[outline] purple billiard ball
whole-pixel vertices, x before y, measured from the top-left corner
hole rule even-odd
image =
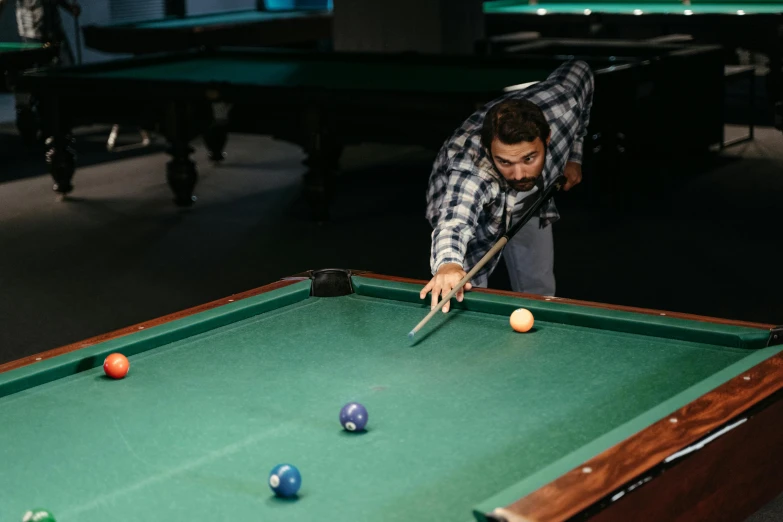
[[[351,432],[362,431],[366,426],[368,419],[368,414],[366,409],[363,405],[353,402],[345,405],[340,412],[340,422],[344,429]]]

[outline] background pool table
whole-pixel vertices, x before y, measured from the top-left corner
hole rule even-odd
[[[781,69],[783,60],[783,2],[767,1],[746,2],[726,1],[691,1],[690,5],[670,0],[647,2],[606,1],[602,2],[566,2],[547,0],[531,3],[521,0],[496,0],[483,3],[488,37],[523,31],[532,31],[548,37],[647,38],[678,34],[692,35],[698,42],[722,44],[727,52],[727,59],[732,60],[735,49],[741,48],[766,54],[770,59],[768,79],[769,99],[774,102],[783,99],[783,86]]]
[[[143,53],[184,50],[203,46],[296,47],[317,48],[328,48],[331,37],[331,13],[321,10],[273,11],[244,10],[231,12],[180,17],[173,16],[164,19],[109,25],[91,25],[83,27],[84,41],[86,46],[102,52],[137,54]]]
[[[50,137],[54,137],[47,159],[59,193],[71,192],[75,161],[70,132],[75,126],[98,123],[120,123],[161,130],[171,144],[167,176],[179,205],[191,205],[197,177],[189,142],[202,133],[214,159],[221,160],[228,131],[268,134],[301,145],[308,155],[304,189],[316,218],[327,217],[333,178],[343,146],[363,142],[384,142],[425,146],[436,150],[475,109],[520,84],[544,80],[564,59],[548,57],[473,57],[344,53],[278,52],[234,49],[196,51],[135,58],[54,71],[42,71],[24,75],[23,82],[39,97]],[[618,113],[600,108],[623,101],[625,108],[643,104],[652,94],[636,87],[642,80],[644,64],[599,57],[591,58],[597,85],[591,127],[596,130],[606,126],[606,135],[617,133],[612,115]]]
[[[22,43],[16,42],[0,42],[0,81],[0,90],[9,90],[13,87],[15,76],[25,70],[40,66],[45,65],[52,60],[56,53],[56,47],[48,44]]]
[[[429,309],[417,296],[422,283],[332,269],[310,273],[60,349],[0,365],[0,457],[0,517],[12,521],[34,505],[52,510],[59,522],[195,520],[375,520],[511,520],[563,521],[574,515],[594,515],[596,520],[649,520],[738,520],[782,490],[783,362],[780,330],[758,325],[498,292],[473,292],[448,315],[438,315],[410,345],[405,334]],[[300,498],[290,501],[274,499],[265,482],[270,468],[281,462],[295,463],[304,474]],[[367,433],[343,433],[337,419],[340,406],[349,401],[363,402],[370,412]],[[102,374],[103,357],[114,352],[126,353],[132,365],[128,377],[115,382]],[[518,307],[530,308],[537,320],[533,331],[520,335],[509,328],[508,315]]]
[[[614,147],[622,147],[628,156],[637,159],[646,157],[651,143],[665,135],[674,143],[683,144],[675,147],[676,152],[699,152],[723,141],[724,125],[724,67],[721,46],[610,39],[553,38],[518,39],[513,37],[495,41],[486,51],[490,53],[532,57],[545,56],[560,60],[577,59],[589,61],[594,57],[602,57],[619,62],[644,62],[646,79],[644,86],[655,91],[655,104],[648,107],[648,111],[634,106],[628,122],[636,128],[625,125],[622,137],[605,137],[605,144]],[[658,118],[663,113],[679,120],[678,129],[672,129],[671,118]],[[622,112],[619,108],[625,106],[619,99],[612,104],[612,110]],[[618,141],[609,144],[610,138]],[[656,125],[659,120],[663,127]]]

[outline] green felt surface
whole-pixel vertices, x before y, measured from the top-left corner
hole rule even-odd
[[[245,24],[313,16],[313,12],[289,12],[281,13],[265,12],[253,10],[238,11],[191,16],[181,18],[175,17],[131,23],[126,23],[107,26],[108,27],[122,27],[144,29],[162,29],[189,28],[212,25],[237,24]]]
[[[16,52],[28,50],[35,50],[43,48],[44,44],[31,43],[9,42],[0,42],[0,53],[12,52]]]
[[[667,1],[653,2],[574,2],[540,1],[536,4],[532,5],[525,1],[513,0],[498,0],[484,3],[483,9],[486,14],[548,14],[584,14],[587,9],[592,13],[627,14],[729,14],[733,15],[742,14],[774,14],[783,13],[783,2],[713,2],[707,3],[694,1],[691,5],[684,5],[680,2]]]
[[[701,325],[687,328],[693,322],[618,312],[592,312],[581,307],[532,302],[509,297],[470,295],[464,309],[436,317],[412,347],[404,334],[427,312],[424,304],[414,302],[417,286],[354,278],[358,294],[339,298],[307,298],[307,281],[0,375],[0,391],[15,380],[27,383],[17,392],[0,398],[0,520],[16,520],[29,507],[46,506],[62,522],[203,520],[231,519],[321,521],[470,520],[472,509],[539,486],[557,469],[608,447],[778,350],[735,348],[736,338],[758,343],[754,329],[716,326],[717,338]],[[297,464],[303,475],[302,497],[295,502],[275,500],[265,483],[270,468],[281,462]],[[341,405],[356,399],[369,408],[369,432],[359,435],[343,433],[337,419]],[[111,350],[131,354],[130,376],[118,382],[105,378],[96,366]],[[521,335],[510,330],[506,308],[517,305],[536,311],[536,331]],[[70,374],[32,387],[34,378],[59,369]],[[718,344],[667,338],[654,333],[715,340]],[[634,323],[650,323],[636,332],[607,329]],[[591,321],[606,328],[587,327]]]
[[[220,58],[196,58],[155,64],[87,72],[82,73],[96,78],[135,79],[158,81],[210,82],[252,85],[268,87],[311,87],[346,90],[361,89],[448,93],[500,91],[505,87],[545,79],[553,69],[524,67],[514,68],[475,68],[443,64],[389,63],[353,60],[349,61],[327,60],[315,61],[235,54]]]

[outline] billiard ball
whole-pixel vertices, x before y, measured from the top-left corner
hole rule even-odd
[[[299,471],[295,466],[288,464],[279,464],[272,469],[269,478],[269,486],[275,494],[281,497],[292,497],[296,495],[301,486],[301,475]]]
[[[103,367],[106,375],[114,379],[119,379],[123,378],[127,375],[129,368],[129,361],[125,356],[119,353],[113,353],[106,357]]]
[[[340,422],[344,429],[351,432],[360,431],[364,429],[368,420],[368,414],[366,409],[363,405],[353,402],[345,405],[340,412]]]
[[[34,509],[26,512],[22,518],[22,522],[56,522],[54,517],[48,510],[42,509]]]
[[[515,331],[524,333],[529,331],[533,327],[534,321],[533,315],[529,310],[522,308],[513,311],[510,317],[510,322],[511,326]]]

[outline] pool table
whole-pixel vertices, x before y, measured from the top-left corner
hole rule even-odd
[[[25,70],[48,65],[56,57],[58,49],[55,45],[46,44],[11,42],[0,42],[0,92],[14,92],[18,75]],[[18,111],[16,115],[16,122],[18,130],[26,141],[34,141],[39,129],[36,115],[32,109]]]
[[[731,0],[708,1],[692,0],[688,2],[661,0],[648,2],[608,1],[601,2],[544,0],[538,1],[510,0],[495,0],[484,3],[486,31],[489,37],[516,32],[529,31],[537,32],[546,37],[578,37],[649,38],[675,34],[690,34],[700,42],[722,44],[731,54],[737,47],[767,54],[771,63],[768,81],[769,98],[774,102],[783,99],[783,1],[740,2]]]
[[[213,160],[221,161],[228,131],[267,134],[301,145],[307,154],[304,190],[315,218],[326,219],[341,148],[352,143],[369,142],[401,143],[437,149],[475,109],[518,85],[543,80],[564,60],[550,57],[471,57],[420,55],[390,55],[245,49],[212,49],[138,57],[59,70],[30,72],[19,80],[39,98],[48,136],[53,137],[47,159],[57,193],[68,194],[73,188],[72,179],[76,166],[70,131],[76,126],[99,123],[119,123],[160,130],[170,143],[167,177],[178,205],[191,206],[197,177],[196,166],[190,158],[192,140],[202,133]],[[631,108],[650,93],[636,87],[645,64],[595,57],[590,59],[596,78],[596,89],[604,101],[595,101],[591,125],[597,134],[614,135],[614,128],[601,133],[598,129],[617,125],[609,105],[620,102]]]
[[[205,520],[389,521],[414,520],[546,522],[586,519],[605,521],[741,520],[783,490],[783,330],[772,326],[487,290],[472,291],[449,315],[438,314],[410,344],[406,334],[430,309],[417,295],[424,282],[334,269],[300,274],[248,292],[0,366],[0,456],[0,519],[17,520],[31,507],[47,508],[62,522]],[[266,483],[269,469],[282,462],[297,465],[304,479],[298,499],[275,499]],[[367,431],[345,433],[337,420],[342,404],[360,401],[369,411]],[[130,371],[124,379],[112,380],[102,373],[103,358],[116,351],[129,357]],[[521,306],[533,311],[536,326],[523,335],[509,327],[509,314]]]
[[[86,46],[96,50],[111,53],[140,54],[144,53],[183,50],[205,46],[291,47],[314,48],[329,48],[331,37],[331,13],[326,10],[272,11],[245,10],[239,11],[181,17],[173,16],[162,19],[109,25],[90,25],[83,28],[84,41]]]
[[[15,77],[24,70],[29,69],[48,64],[56,55],[57,48],[53,45],[47,44],[26,43],[14,42],[0,42],[0,79],[0,91],[9,91],[13,89]]]

